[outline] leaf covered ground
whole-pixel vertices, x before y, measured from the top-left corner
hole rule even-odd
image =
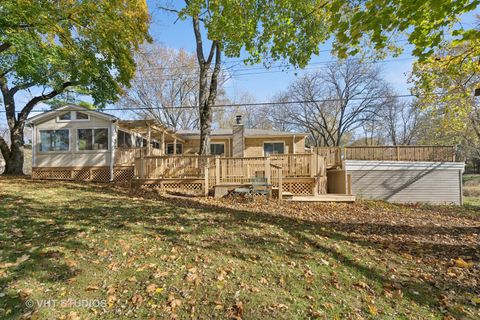
[[[259,199],[249,200],[182,198],[147,192],[133,195],[126,189],[104,185],[63,182],[32,181],[27,179],[0,178],[0,319],[120,319],[127,318],[150,319],[392,319],[475,319],[480,317],[480,210],[475,207],[453,207],[392,205],[381,202],[358,202],[354,204],[276,204]],[[101,305],[78,305],[78,301],[102,301]],[[55,306],[41,303],[54,300]]]

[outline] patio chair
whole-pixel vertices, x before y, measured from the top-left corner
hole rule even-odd
[[[265,195],[269,196],[271,195],[272,185],[268,183],[266,178],[264,177],[255,177],[252,179],[251,190],[251,194],[256,195]]]

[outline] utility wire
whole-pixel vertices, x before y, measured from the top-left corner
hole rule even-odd
[[[212,105],[211,108],[221,108],[246,107],[281,105],[287,105],[307,103],[340,102],[346,100],[341,98],[330,98],[328,99],[321,99],[301,100],[289,101],[267,102],[243,103],[220,104]],[[108,108],[96,110],[82,110],[82,112],[94,111],[92,112],[123,111],[148,110],[156,110],[173,109],[177,110],[182,109],[196,109],[200,106],[194,105],[196,106],[173,106],[151,107],[136,107],[114,108]],[[431,96],[441,96],[453,93],[449,92],[447,93],[435,93],[419,95],[410,94],[394,95],[381,95],[369,97],[358,97],[347,99],[351,101],[372,100],[394,98],[422,97]],[[54,112],[58,110],[53,109],[51,110],[32,110],[31,113],[45,113]],[[0,110],[0,113],[6,113],[6,110]]]

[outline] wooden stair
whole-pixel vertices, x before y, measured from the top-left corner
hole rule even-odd
[[[293,193],[289,192],[284,192],[286,191],[282,192],[282,197],[284,200],[288,200],[293,198]],[[277,191],[278,192],[279,187],[272,187],[273,192],[274,191]]]
[[[335,194],[322,194],[322,195],[300,196],[292,196],[290,199],[286,198],[285,201],[296,202],[354,202],[356,198],[355,195]]]

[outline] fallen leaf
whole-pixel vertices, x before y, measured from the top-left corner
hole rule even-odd
[[[455,265],[460,268],[469,268],[473,266],[473,263],[471,262],[467,262],[461,258],[459,258],[455,260]]]
[[[155,284],[151,284],[146,287],[146,291],[148,294],[152,294],[156,291],[157,287]]]
[[[368,304],[368,309],[370,314],[374,316],[377,315],[378,315],[378,311],[377,307],[372,304]]]

